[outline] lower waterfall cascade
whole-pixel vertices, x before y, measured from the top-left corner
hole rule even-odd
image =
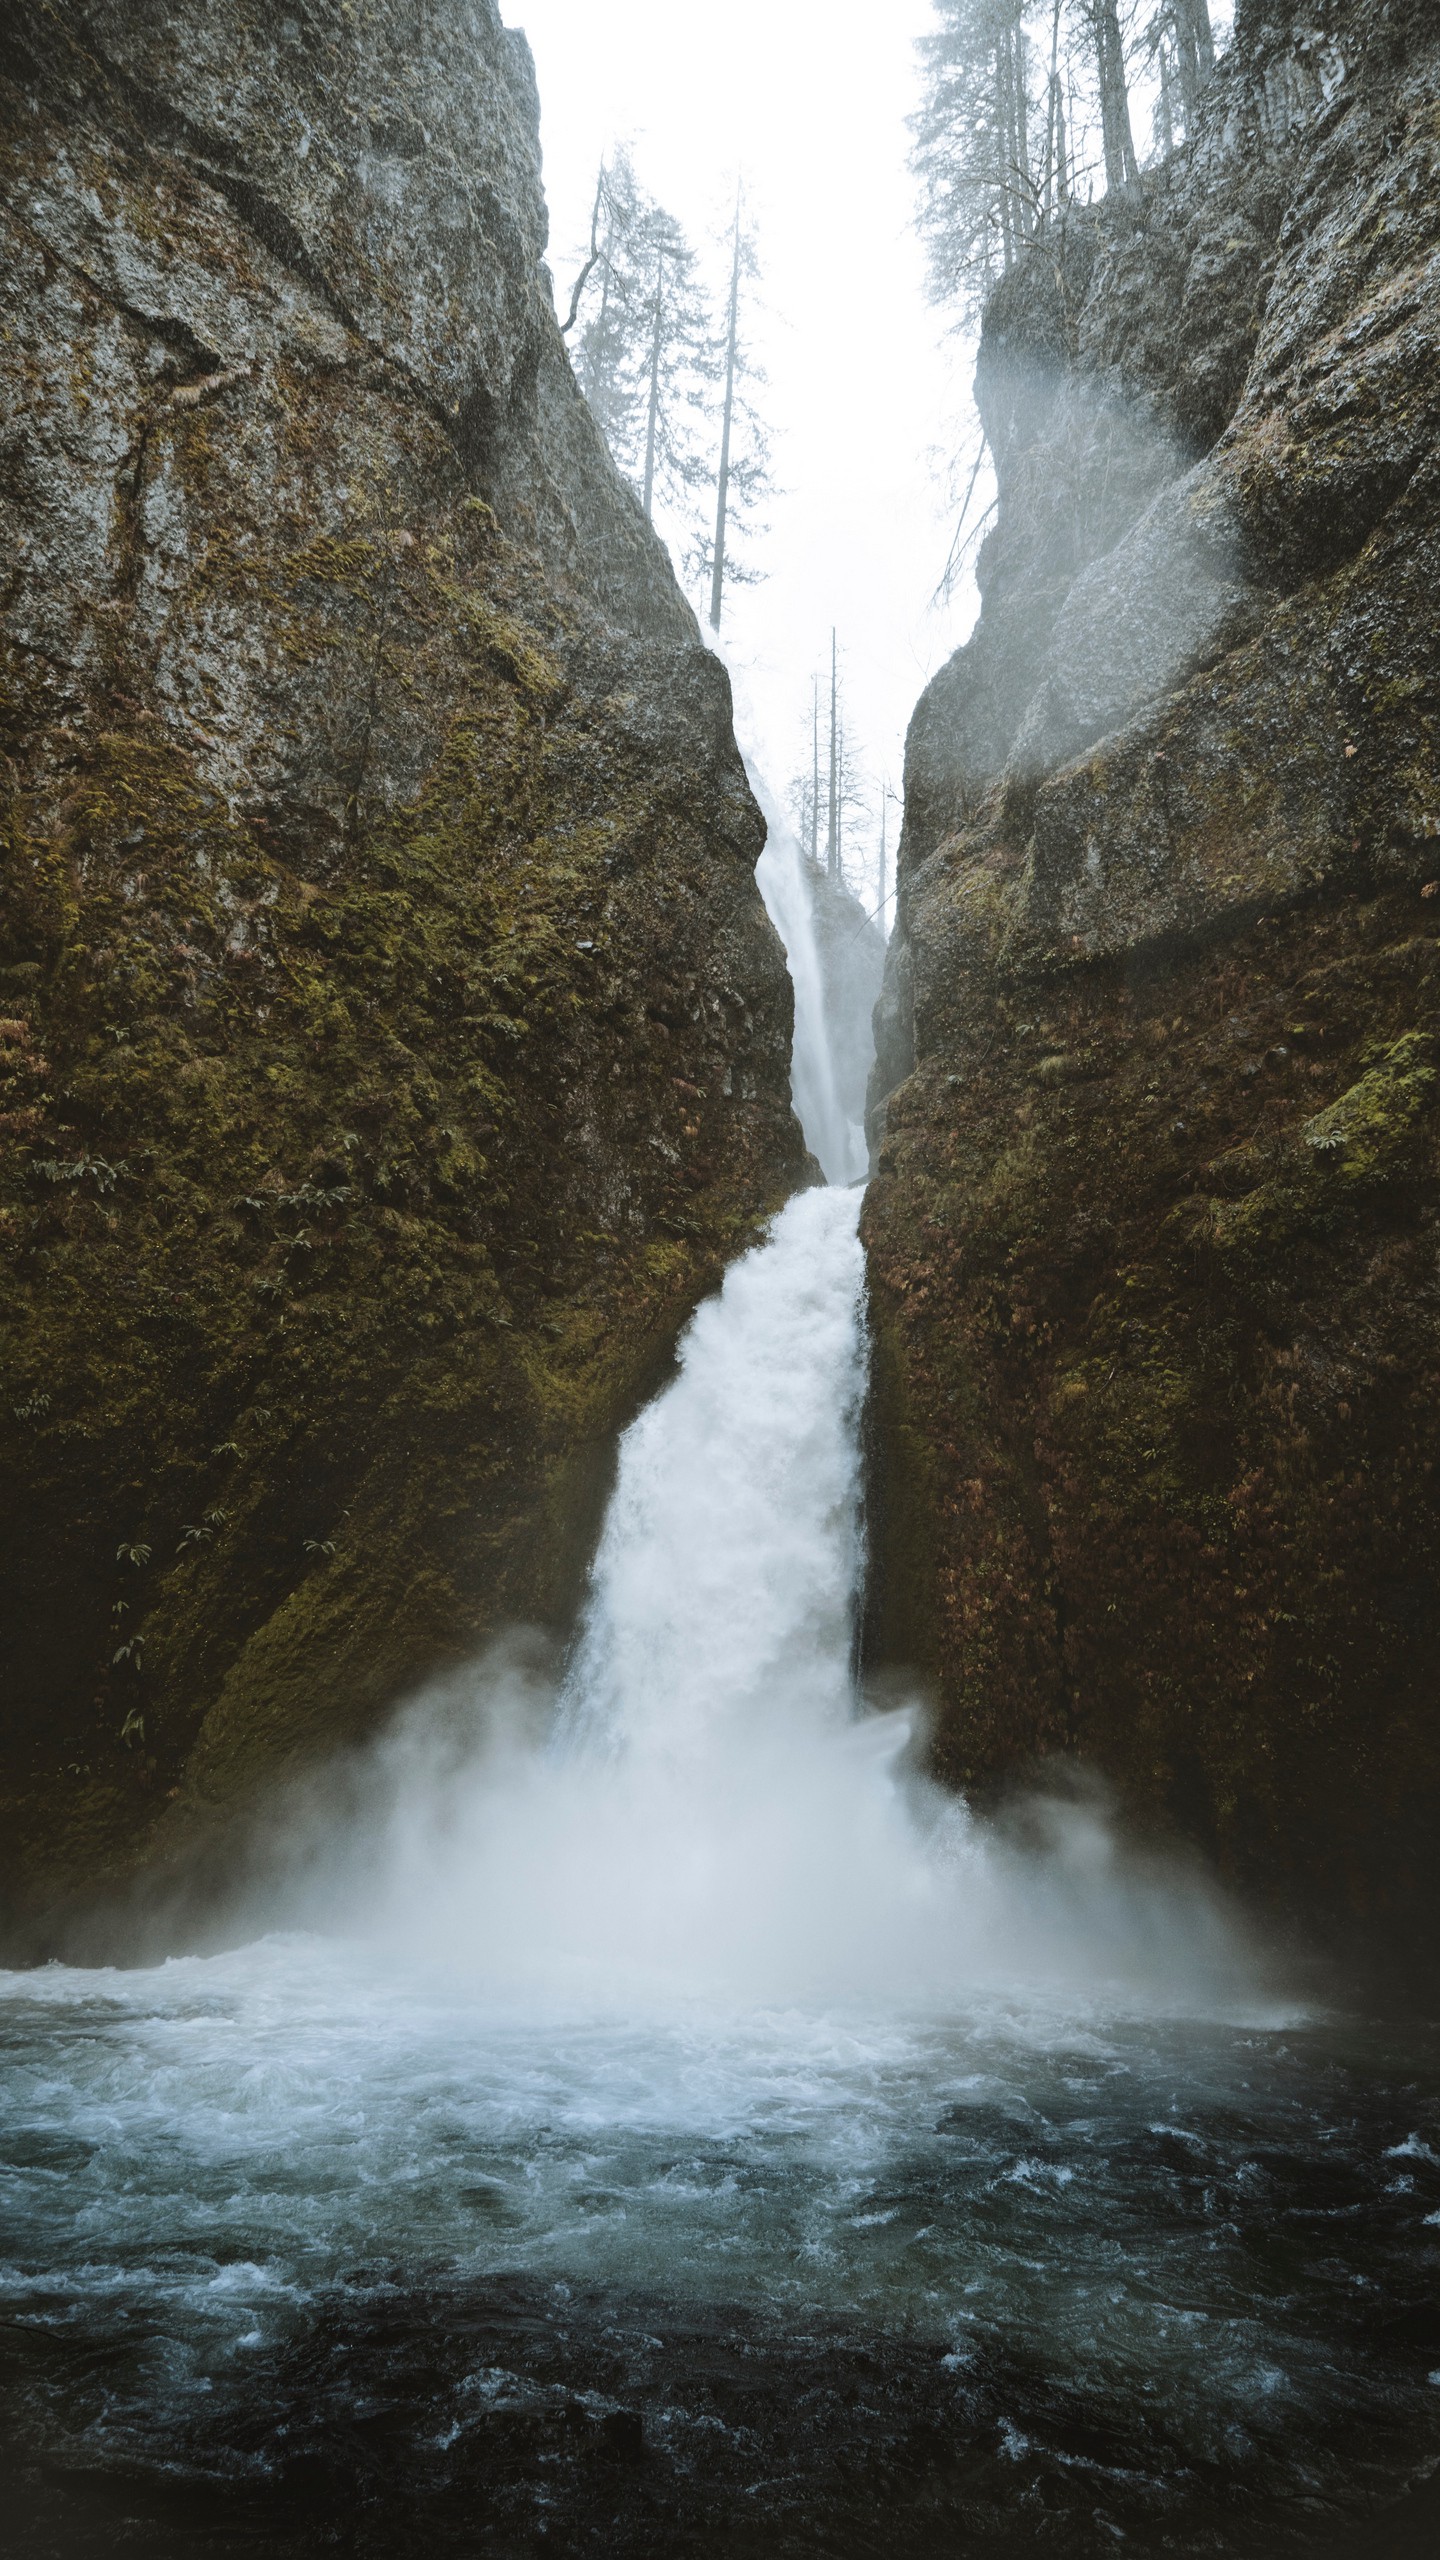
[[[27,2456],[17,2494],[36,2550],[499,2551],[934,2553],[963,2533],[994,2552],[1307,2553],[1403,2485],[1433,2450],[1440,2347],[1430,2275],[1440,2230],[1440,2043],[1291,1997],[1201,1874],[1126,1849],[1098,1798],[1060,1786],[986,1826],[924,1778],[920,1706],[868,1707],[856,1679],[865,1339],[858,1189],[841,1182],[799,1193],[692,1320],[674,1377],[626,1433],[580,1630],[561,1669],[523,1633],[408,1709],[374,1750],[277,1811],[269,1867],[233,1945],[131,1970],[56,1966],[3,1977],[3,2101],[5,2402]]]

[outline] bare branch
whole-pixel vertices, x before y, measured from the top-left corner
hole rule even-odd
[[[970,508],[987,451],[987,441],[982,433],[944,571],[930,600],[931,608],[948,599],[953,588],[964,553],[963,539]],[[984,512],[975,531],[980,531],[994,511],[993,505]]]
[[[589,254],[575,283],[568,316],[561,324],[561,334],[569,334],[576,322],[583,291],[600,258],[599,228],[605,188],[605,165],[601,162],[592,214]]]

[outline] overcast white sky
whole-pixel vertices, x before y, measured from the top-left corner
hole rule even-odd
[[[747,670],[745,721],[761,760],[780,789],[808,757],[810,683],[837,625],[854,730],[873,772],[899,786],[904,730],[917,693],[974,619],[973,590],[938,612],[928,607],[949,547],[950,515],[935,456],[973,433],[968,391],[974,352],[956,345],[924,295],[922,253],[913,233],[905,119],[917,97],[913,41],[929,17],[929,0],[675,0],[501,0],[507,23],[524,27],[537,58],[553,271],[563,304],[583,252],[598,161],[617,139],[631,141],[640,178],[698,241],[722,229],[740,171],[759,236],[767,309],[754,331],[770,380],[764,401],[775,430],[775,480],[761,586],[727,591],[729,651]]]

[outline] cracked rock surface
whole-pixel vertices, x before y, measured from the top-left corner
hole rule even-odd
[[[789,985],[752,876],[763,832],[732,737],[728,685],[577,394],[550,304],[533,69],[491,1],[15,0],[0,29],[0,772],[0,1248],[5,1253],[0,1823],[11,1918],[42,1910],[218,1823],[283,1771],[365,1731],[396,1696],[512,1618],[559,1623],[573,1599],[616,1428],[663,1367],[680,1322],[804,1163],[788,1100]]]
[[[978,629],[920,700],[909,736],[900,910],[879,1017],[877,1176],[866,1210],[876,1332],[874,1649],[919,1659],[937,1689],[940,1764],[983,1794],[1057,1753],[1100,1767],[1146,1826],[1199,1840],[1229,1872],[1288,1902],[1400,1926],[1434,1907],[1440,1758],[1436,1455],[1440,1440],[1440,774],[1440,41],[1428,8],[1272,2],[1242,9],[1198,138],[1121,203],[1075,213],[1004,280],[987,313],[975,387],[998,472],[999,512],[981,553]]]

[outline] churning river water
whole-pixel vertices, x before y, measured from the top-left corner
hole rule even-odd
[[[115,2554],[589,2554],[609,2560],[882,2555],[1399,2553],[1372,2520],[1440,2457],[1440,2039],[1300,2004],[1202,1879],[1125,1851],[1095,1799],[1062,1792],[987,1830],[923,1781],[911,1711],[863,1712],[854,1685],[865,1336],[857,1190],[802,1193],[691,1325],[676,1378],[626,1434],[583,1624],[567,1666],[520,1637],[405,1714],[379,1746],[276,1811],[253,1901],[221,1951],[131,1970],[46,1969],[0,1977],[0,2401],[8,2436],[0,2544],[31,2560]],[[796,1099],[827,1089],[803,906],[769,886],[798,986]],[[812,1143],[843,1178],[858,1134],[810,1112]]]

